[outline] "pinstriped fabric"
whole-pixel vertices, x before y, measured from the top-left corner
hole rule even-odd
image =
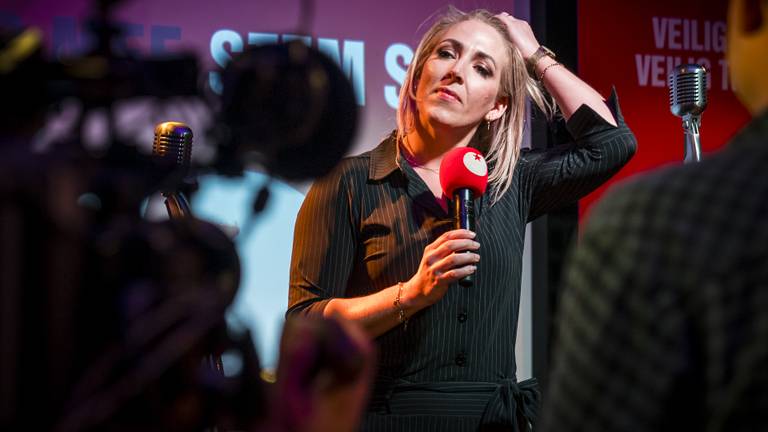
[[[571,146],[562,146],[547,150],[524,151],[522,163],[527,166],[522,171],[524,175],[521,186],[525,195],[531,197],[527,220],[532,220],[562,205],[564,197],[582,197],[616,173],[624,165],[616,161],[627,161],[634,154],[635,148],[634,138],[626,127],[612,128],[598,117],[586,106],[582,106],[568,120],[567,128],[575,139],[575,144],[582,150],[574,152]],[[609,100],[609,104],[616,107],[615,114],[623,122],[614,90]],[[589,145],[598,140],[599,146]]]
[[[374,430],[384,432],[397,432],[408,431],[431,432],[459,432],[475,430],[477,426],[478,419],[447,416],[392,416],[372,414],[366,417],[361,426],[361,430]]]
[[[483,382],[453,382],[449,381],[435,382],[412,383],[401,381],[387,395],[375,394],[369,408],[370,413],[381,415],[410,416],[439,416],[475,418],[475,427],[479,424],[488,430],[491,426],[517,424],[537,417],[540,396],[537,380],[531,379],[518,383],[512,378],[495,383]]]
[[[516,378],[514,349],[519,304],[525,222],[548,209],[574,201],[596,187],[630,158],[635,148],[634,138],[619,115],[619,127],[613,128],[587,107],[581,107],[567,125],[574,139],[554,152],[525,152],[515,171],[512,188],[492,207],[484,196],[477,200],[477,230],[481,258],[473,288],[452,286],[442,300],[411,317],[407,331],[397,327],[377,338],[379,371],[374,396],[388,394],[398,382],[499,382]],[[363,296],[409,279],[415,274],[425,247],[452,226],[451,219],[440,206],[422,180],[406,162],[398,161],[396,144],[390,136],[372,151],[344,160],[332,174],[314,184],[306,198],[296,222],[290,282],[288,315],[297,313],[320,314],[330,298]],[[389,425],[397,425],[398,430],[453,430],[427,428],[432,420],[395,420],[378,414],[381,424],[366,419],[366,430],[388,430]],[[466,423],[454,419],[450,424],[463,430],[477,429],[479,417]],[[618,106],[614,94],[608,104],[618,113]]]
[[[625,185],[603,199],[590,219],[579,247],[574,250],[566,275],[559,319],[559,336],[544,414],[544,431],[610,430],[615,431],[768,431],[768,170],[768,112],[755,119],[720,153],[697,164],[665,170]]]

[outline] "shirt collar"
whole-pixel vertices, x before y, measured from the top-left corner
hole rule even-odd
[[[385,178],[399,168],[402,172],[401,164],[401,157],[397,140],[396,130],[389,135],[378,146],[371,151],[371,160],[369,170],[369,180],[379,181]],[[469,147],[476,148],[485,154],[486,153],[482,148],[481,150],[474,141],[469,144]]]
[[[369,170],[369,180],[381,180],[400,168],[399,163],[399,154],[396,137],[396,131],[386,138],[375,148],[371,152],[371,160]]]

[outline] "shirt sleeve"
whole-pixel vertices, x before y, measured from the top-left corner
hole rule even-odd
[[[286,316],[299,313],[321,316],[326,305],[332,298],[343,297],[356,253],[356,238],[351,196],[352,192],[349,188],[349,175],[342,168],[329,175],[315,182],[309,191],[301,207],[296,220],[290,269],[288,309]]]
[[[636,141],[634,135],[625,123],[618,104],[618,100],[614,89],[607,103],[617,122],[615,127],[606,121],[587,105],[582,105],[568,120],[566,127],[573,140],[550,149],[524,151],[521,156],[523,191],[530,203],[528,222],[551,210],[576,201],[598,187],[616,173],[629,161],[636,151]]]

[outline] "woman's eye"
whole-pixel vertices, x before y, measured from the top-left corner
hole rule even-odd
[[[454,56],[452,52],[448,50],[442,49],[440,50],[438,50],[438,57],[443,58],[453,58]]]
[[[476,65],[475,68],[481,76],[486,77],[487,77],[491,76],[491,71],[484,66],[480,65]]]

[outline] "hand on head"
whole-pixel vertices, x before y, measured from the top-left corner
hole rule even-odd
[[[540,45],[535,36],[528,22],[514,17],[505,12],[503,12],[495,16],[506,24],[510,38],[516,47],[517,47],[524,59],[528,59],[538,48]]]

